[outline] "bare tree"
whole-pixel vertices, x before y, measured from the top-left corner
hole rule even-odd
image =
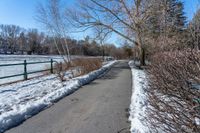
[[[92,28],[98,28],[107,29],[104,31],[108,32],[112,32],[115,33],[131,42],[137,46],[139,48],[140,52],[140,57],[141,65],[145,65],[145,57],[144,52],[145,48],[145,44],[142,38],[142,34],[145,21],[147,20],[150,15],[149,9],[150,9],[153,3],[150,3],[146,0],[108,0],[78,0],[77,5],[78,3],[79,7],[77,10],[73,9],[70,9],[66,11],[66,16],[71,23],[73,25],[78,28],[81,28],[83,31]]]
[[[26,51],[27,39],[25,33],[26,32],[21,32],[19,36],[18,41],[19,45],[18,43],[19,47],[19,51],[21,51],[21,54],[24,54],[24,51]]]
[[[67,25],[64,21],[63,16],[63,12],[60,4],[60,0],[48,0],[48,4],[46,5],[44,5],[40,4],[37,9],[38,10],[38,14],[36,19],[43,24],[50,35],[54,37],[54,43],[59,53],[63,58],[65,62],[69,62],[71,61],[69,47],[68,49],[67,36]],[[65,39],[64,40],[61,44],[62,47],[58,47],[58,43],[61,43],[55,38]],[[64,51],[64,57],[61,51]]]
[[[11,25],[1,25],[2,36],[7,42],[6,41],[7,45],[7,49],[6,52],[9,48],[10,49],[10,53],[13,54],[14,54],[14,53],[16,50],[17,37],[18,37],[20,32],[20,28],[19,26]]]
[[[38,37],[39,35],[38,36],[38,31],[36,29],[32,29],[30,30],[29,30],[27,35],[28,39],[27,44],[28,42],[28,51],[27,49],[28,53],[28,54],[32,54],[36,53],[36,52],[39,47]]]
[[[101,46],[102,54],[102,58],[104,61],[105,57],[105,42],[108,38],[111,32],[109,31],[111,30],[105,29],[107,28],[96,26],[98,27],[96,27],[93,29],[95,34],[95,40],[97,40]]]

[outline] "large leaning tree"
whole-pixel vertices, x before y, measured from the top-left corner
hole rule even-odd
[[[103,34],[110,33],[114,33],[122,37],[130,42],[134,45],[138,47],[139,50],[140,60],[141,65],[145,65],[145,49],[147,48],[144,41],[143,40],[143,33],[146,28],[145,27],[145,22],[151,15],[150,9],[153,7],[153,3],[152,3],[147,0],[77,0],[77,8],[73,8],[66,11],[66,18],[70,21],[72,25],[83,30],[101,28],[101,31],[105,33]]]

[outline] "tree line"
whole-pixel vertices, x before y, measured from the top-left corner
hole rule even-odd
[[[50,55],[49,54],[57,55],[59,54],[58,50],[60,50],[61,54],[64,54],[64,49],[61,49],[62,45],[61,45],[66,39],[67,45],[69,45],[70,54],[73,55],[97,56],[112,56],[117,58],[121,58],[131,56],[130,54],[131,48],[129,45],[125,45],[118,48],[113,44],[108,44],[100,45],[96,40],[89,37],[89,36],[85,37],[85,39],[81,40],[72,39],[69,37],[66,38],[49,36],[42,32],[40,32],[36,29],[31,29],[27,30],[18,26],[14,25],[5,25],[1,24],[0,27],[0,54],[29,54],[27,55],[36,54]],[[58,41],[58,46],[54,45],[56,39],[57,43]]]

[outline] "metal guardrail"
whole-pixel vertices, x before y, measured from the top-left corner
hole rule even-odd
[[[28,78],[28,74],[40,73],[41,72],[50,71],[50,73],[53,73],[53,63],[57,61],[53,61],[53,59],[49,60],[51,61],[37,62],[27,62],[25,59],[23,63],[11,64],[1,64],[0,67],[15,66],[23,66],[24,68],[24,73],[12,75],[8,76],[0,77],[0,79],[12,78],[13,77],[24,76],[24,80],[27,80]],[[41,70],[29,72],[27,70],[27,66],[33,64],[48,64],[46,63],[50,63],[50,69]]]

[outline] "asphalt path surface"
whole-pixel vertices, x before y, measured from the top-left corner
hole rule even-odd
[[[132,84],[131,77],[131,72],[127,61],[119,61],[106,73],[102,76],[95,80],[89,84],[82,87],[78,90],[72,94],[64,98],[45,110],[27,120],[22,124],[7,131],[6,133],[129,133],[130,124],[128,121],[128,110],[131,100]]]

